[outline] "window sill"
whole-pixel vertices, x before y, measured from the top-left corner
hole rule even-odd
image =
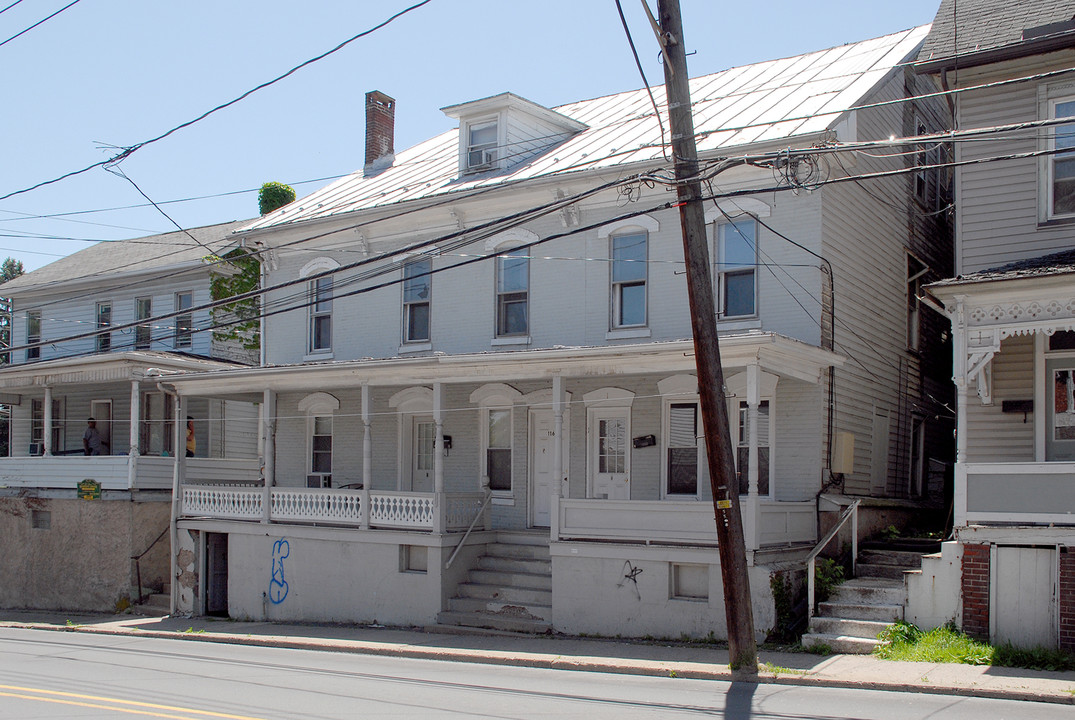
[[[1038,221],[1037,228],[1040,229],[1046,229],[1054,227],[1060,227],[1075,224],[1075,216],[1066,216],[1062,217],[1056,217]]]
[[[761,329],[762,325],[760,318],[754,317],[746,318],[718,319],[718,329],[722,331],[733,330],[740,330]]]
[[[491,505],[508,506],[515,506],[515,500],[513,496],[509,495],[498,495],[494,494],[491,499]]]
[[[409,343],[401,345],[398,350],[399,354],[414,353],[433,350],[431,342],[426,342],[424,343]]]
[[[303,362],[315,362],[335,359],[332,351],[321,351],[319,352],[309,353],[303,356]]]
[[[640,338],[646,338],[651,337],[651,330],[647,327],[634,327],[630,328],[619,328],[608,331],[605,336],[606,340]]]
[[[528,345],[532,342],[531,338],[528,334],[527,336],[519,336],[499,337],[491,339],[491,346],[495,347],[498,346]]]

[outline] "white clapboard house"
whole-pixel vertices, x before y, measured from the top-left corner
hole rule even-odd
[[[921,624],[934,626],[953,619],[969,633],[998,642],[1075,650],[1075,249],[1075,133],[1075,4],[1040,0],[1008,4],[989,0],[943,1],[916,69],[943,78],[949,87],[962,90],[956,103],[957,128],[965,131],[1029,123],[1023,130],[995,134],[990,140],[957,144],[956,161],[971,163],[956,168],[957,228],[956,276],[928,287],[951,321],[958,409],[954,504],[955,537],[912,583],[910,611]]]
[[[725,624],[710,486],[704,457],[679,224],[659,122],[645,89],[548,108],[509,92],[444,108],[457,127],[404,151],[393,154],[394,100],[378,91],[367,94],[367,157],[363,169],[242,228],[237,236],[267,251],[263,367],[186,375],[173,381],[183,403],[219,399],[262,403],[265,483],[242,486],[183,473],[177,523],[175,609],[245,618],[418,624],[441,623],[596,634],[724,636]],[[782,571],[798,572],[819,537],[819,510],[834,513],[853,496],[886,498],[891,512],[917,513],[941,486],[927,471],[951,434],[933,404],[948,378],[929,379],[922,369],[923,353],[935,340],[909,300],[908,277],[946,278],[949,249],[932,218],[938,183],[917,188],[913,154],[876,152],[780,162],[772,154],[781,150],[914,135],[918,120],[936,129],[946,126],[943,101],[901,102],[933,82],[908,73],[928,26],[808,54],[731,69],[690,82],[702,160],[768,153],[772,167],[737,166],[712,177],[706,215],[757,629],[762,635],[776,623],[769,579]],[[909,171],[870,181],[825,184],[829,179],[886,170]],[[663,89],[653,88],[668,141]],[[830,459],[839,453],[841,473],[830,473]]]
[[[167,379],[179,373],[233,368],[258,359],[239,346],[213,340],[211,332],[196,331],[213,323],[208,311],[195,309],[209,301],[211,266],[205,258],[236,245],[231,232],[242,224],[234,222],[138,239],[99,243],[3,284],[0,293],[12,301],[10,362],[0,368],[0,401],[10,409],[9,456],[0,459],[0,531],[5,550],[0,561],[0,607],[98,610],[120,608],[167,584],[170,504],[174,471],[174,405],[167,393]],[[190,478],[257,478],[257,414],[254,405],[199,398],[186,406],[194,427],[196,450],[187,468]],[[91,416],[102,441],[99,454],[86,456],[83,441]],[[188,309],[173,318],[156,322],[155,316]]]

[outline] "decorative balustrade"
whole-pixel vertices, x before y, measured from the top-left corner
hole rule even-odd
[[[270,517],[273,521],[290,522],[306,522],[360,526],[363,520],[362,492],[354,490],[301,489],[273,488],[271,495],[271,506]]]
[[[370,525],[374,527],[431,530],[434,525],[436,507],[435,496],[431,493],[370,492]]]
[[[446,495],[445,521],[447,530],[453,530],[466,529],[474,519],[479,510],[483,507],[485,496],[481,493],[468,493]]]
[[[237,520],[260,520],[263,515],[263,492],[259,489],[184,485],[182,489],[182,515],[190,517],[208,517]]]

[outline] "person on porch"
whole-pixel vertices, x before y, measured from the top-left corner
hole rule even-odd
[[[84,434],[83,439],[84,453],[88,456],[98,456],[103,454],[104,442],[100,432],[97,428],[95,419],[91,417],[86,421],[88,426]]]
[[[196,439],[195,435],[193,417],[189,416],[187,417],[186,440],[186,457],[194,457],[196,449]]]

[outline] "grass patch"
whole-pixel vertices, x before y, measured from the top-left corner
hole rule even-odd
[[[873,653],[877,656],[888,660],[998,666],[1039,670],[1066,671],[1075,670],[1075,656],[1062,651],[1039,648],[1027,650],[1016,648],[1009,644],[996,647],[973,639],[961,632],[951,623],[926,633],[911,623],[899,622],[889,626],[878,636],[881,643]]]

